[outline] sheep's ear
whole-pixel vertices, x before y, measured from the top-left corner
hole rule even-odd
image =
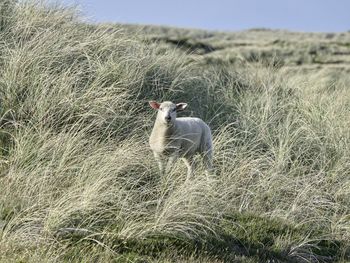
[[[158,110],[160,106],[160,104],[155,101],[149,101],[150,106],[154,109]]]
[[[186,108],[188,104],[186,103],[179,103],[177,104],[176,105],[176,111],[182,111]]]

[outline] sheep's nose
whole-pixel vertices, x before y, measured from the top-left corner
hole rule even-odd
[[[165,117],[166,121],[170,121],[171,120],[171,116],[167,116]]]

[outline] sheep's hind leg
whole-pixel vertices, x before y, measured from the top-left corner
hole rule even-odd
[[[205,171],[207,179],[209,179],[210,175],[212,175],[214,170],[213,168],[212,155],[212,150],[210,147],[206,153],[205,153],[203,157],[203,161],[205,166]]]

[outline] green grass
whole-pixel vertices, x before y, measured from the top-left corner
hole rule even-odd
[[[350,260],[350,186],[349,79],[347,58],[349,34],[310,34],[263,30],[254,30],[236,33],[226,33],[156,27],[141,27],[126,25],[92,25],[81,20],[74,9],[33,2],[2,1],[0,5],[0,249],[0,262],[268,262],[346,262]],[[196,169],[194,178],[185,183],[186,166],[179,162],[169,174],[161,178],[147,142],[156,114],[148,107],[148,100],[186,101],[190,106],[183,115],[201,117],[213,129],[215,152],[214,157],[215,175],[207,179],[201,166]],[[329,61],[339,61],[336,66]]]

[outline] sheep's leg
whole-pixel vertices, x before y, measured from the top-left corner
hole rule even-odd
[[[167,162],[166,168],[165,170],[167,174],[170,172],[173,167],[173,166],[175,162],[178,158],[178,154],[176,153],[174,154],[172,154],[169,158]]]
[[[213,173],[213,165],[212,160],[213,156],[212,149],[211,146],[205,153],[203,157],[203,161],[205,166],[206,171],[205,172],[208,180],[209,176]]]
[[[193,159],[189,159],[183,158],[182,159],[184,162],[187,168],[187,176],[186,181],[190,179],[193,175],[193,171],[195,167],[195,164]]]
[[[164,170],[164,161],[160,154],[159,154],[155,152],[154,151],[154,156],[156,160],[157,161],[161,176],[163,176],[165,171]]]

